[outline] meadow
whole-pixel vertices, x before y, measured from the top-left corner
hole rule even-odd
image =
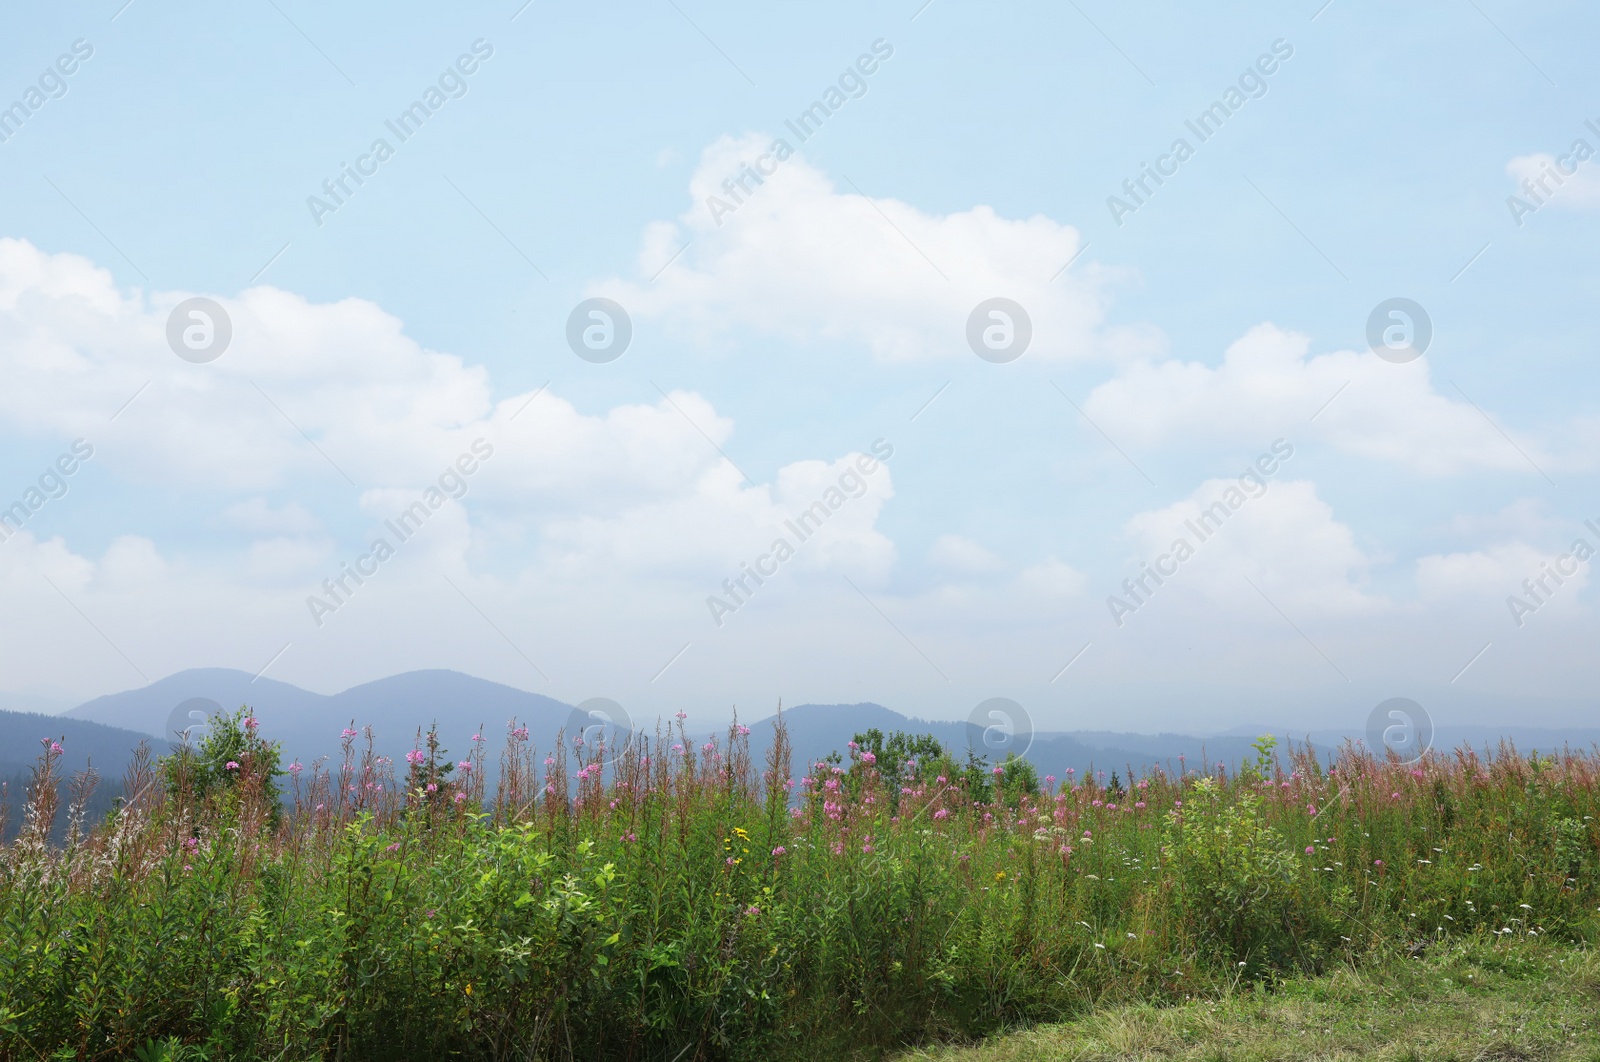
[[[769,754],[754,762],[744,726],[706,743],[691,742],[684,721],[619,748],[564,743],[545,753],[514,722],[492,742],[481,735],[452,754],[429,734],[398,764],[372,753],[369,735],[346,729],[342,760],[289,765],[244,709],[215,723],[197,749],[135,760],[116,808],[98,822],[84,821],[95,778],[80,775],[60,794],[57,746],[47,740],[0,867],[0,1056],[10,1059],[751,1059],[885,1056],[1128,1007],[1182,1008],[1210,998],[1282,994],[1306,979],[1384,969],[1465,948],[1495,954],[1533,947],[1586,955],[1600,934],[1600,752],[1436,751],[1411,764],[1348,745],[1329,760],[1263,739],[1252,762],[1124,775],[1040,777],[1026,760],[991,763],[924,737],[868,731],[828,760],[791,766],[781,722]]]

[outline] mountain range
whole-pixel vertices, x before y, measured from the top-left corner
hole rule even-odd
[[[415,745],[417,734],[437,722],[442,743],[453,752],[464,753],[472,735],[481,731],[490,743],[490,761],[511,720],[527,727],[536,745],[548,749],[561,728],[575,733],[580,717],[572,704],[453,671],[427,670],[391,676],[327,696],[232,669],[194,669],[180,672],[146,686],[90,700],[54,718],[122,728],[121,736],[100,735],[97,748],[131,743],[128,732],[157,738],[157,751],[164,752],[176,729],[193,723],[188,714],[249,705],[267,736],[282,743],[287,760],[337,756],[341,731],[372,725],[379,752],[398,758]],[[1041,772],[1064,776],[1066,769],[1143,770],[1155,765],[1235,763],[1252,754],[1251,743],[1262,732],[1311,743],[1324,753],[1361,733],[1327,730],[1304,732],[1266,723],[1206,736],[1167,733],[1150,735],[1104,731],[1039,732],[1026,753]],[[845,705],[803,704],[784,710],[796,768],[844,748],[853,735],[871,728],[933,734],[959,756],[971,746],[984,753],[979,730],[965,722],[920,720],[874,703]],[[1523,747],[1555,748],[1564,743],[1582,746],[1600,742],[1600,728],[1540,729],[1514,726],[1439,727],[1435,746],[1480,745],[1507,736]],[[772,718],[751,723],[753,752],[763,753],[772,737]],[[690,719],[690,734],[697,742],[709,735],[706,726]],[[642,732],[654,732],[656,719],[634,720]]]

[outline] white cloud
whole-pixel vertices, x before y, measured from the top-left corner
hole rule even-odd
[[[960,574],[970,574],[992,572],[1003,566],[1001,560],[984,547],[968,538],[954,534],[939,535],[929,549],[928,558],[931,563],[938,567]]]
[[[1548,153],[1535,153],[1512,158],[1506,165],[1506,172],[1518,184],[1512,195],[1538,210],[1547,205],[1556,205],[1574,209],[1600,207],[1600,174],[1595,160],[1579,163],[1574,155],[1565,155],[1560,158]],[[1563,172],[1562,162],[1568,170],[1576,167],[1573,173]]]
[[[1113,272],[1081,259],[1066,274],[1056,275],[1084,246],[1079,231],[1038,214],[1025,220],[1002,218],[986,205],[947,215],[931,215],[900,201],[844,190],[800,156],[791,157],[759,186],[750,183],[732,212],[714,219],[708,200],[733,201],[723,183],[769,149],[767,137],[722,138],[706,149],[690,182],[691,206],[674,222],[654,222],[643,234],[637,282],[618,279],[591,286],[593,293],[615,298],[637,317],[658,319],[705,342],[746,329],[799,342],[860,343],[885,360],[973,357],[965,338],[966,318],[979,302],[999,295],[1020,302],[1032,319],[1033,337],[1026,357],[1078,357],[1141,340],[1122,333],[1109,338],[1101,330]]]
[[[1433,389],[1427,357],[1401,365],[1385,361],[1369,351],[1339,351],[1308,358],[1310,338],[1262,323],[1229,346],[1219,367],[1176,360],[1134,363],[1092,392],[1084,405],[1090,417],[1122,444],[1142,448],[1204,440],[1265,446],[1274,437],[1323,439],[1347,453],[1406,467],[1429,476],[1487,469],[1538,475],[1529,459],[1547,470],[1568,463],[1551,456],[1540,442],[1500,420],[1512,443],[1469,402],[1450,399]]]
[[[219,521],[223,526],[254,533],[282,532],[292,534],[302,534],[320,530],[322,522],[297,502],[289,502],[275,509],[265,498],[255,497],[228,506],[219,516]]]
[[[1138,549],[1137,560],[1165,569],[1177,568],[1161,585],[1146,581],[1150,600],[1178,597],[1171,588],[1202,595],[1208,602],[1260,612],[1262,593],[1276,606],[1304,615],[1332,616],[1368,613],[1385,607],[1385,601],[1362,588],[1372,562],[1356,544],[1352,529],[1335,519],[1332,508],[1318,496],[1314,483],[1303,480],[1269,480],[1265,492],[1231,479],[1214,479],[1204,483],[1188,497],[1167,507],[1138,514],[1127,522],[1126,529]],[[1176,545],[1181,539],[1194,554],[1183,560],[1160,560],[1183,551]]]

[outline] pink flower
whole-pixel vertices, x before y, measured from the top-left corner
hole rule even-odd
[[[1308,845],[1305,849],[1305,854],[1309,855],[1313,855],[1315,850],[1313,846]]]
[[[400,842],[397,841],[388,846],[385,850],[391,852],[398,850],[400,847]]]
[[[786,847],[779,845],[772,850],[772,855],[775,857],[781,857],[786,855]]]
[[[686,712],[680,709],[675,715],[675,716],[680,722],[686,719]]]
[[[455,802],[460,803],[466,801],[466,794],[461,792],[457,792],[454,797]]]
[[[877,759],[875,754],[869,750],[862,752],[861,757],[863,763],[870,766],[875,764]]]
[[[419,749],[415,749],[405,753],[405,760],[412,766],[419,766],[425,761],[426,757],[424,753]]]
[[[288,769],[291,773],[296,774],[300,773],[303,769],[303,768],[300,762],[297,760],[289,765]]]
[[[230,770],[237,770],[240,766],[237,761],[226,761],[225,769]]]
[[[1004,771],[1003,767],[997,764],[992,770],[992,774],[997,777],[1003,775]]]
[[[759,916],[761,912],[760,908],[755,905],[751,905],[745,910],[745,915],[749,917]]]
[[[460,771],[464,773],[469,773],[473,768],[472,762],[469,760],[462,760],[457,765]]]
[[[246,718],[243,725],[248,729],[254,730],[258,725],[258,720],[252,716]]]
[[[939,808],[934,813],[933,818],[936,820],[942,820],[947,818],[949,814],[948,810],[944,808]]]
[[[1380,868],[1384,866],[1384,861],[1380,859],[1374,859],[1374,866]]]
[[[350,728],[344,728],[341,737],[350,738],[357,736],[357,731]]]

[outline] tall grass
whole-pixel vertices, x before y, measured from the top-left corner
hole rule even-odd
[[[839,762],[791,766],[783,726],[766,761],[752,763],[745,727],[697,746],[683,722],[624,748],[532,749],[526,729],[509,725],[491,792],[481,737],[456,761],[428,734],[404,764],[389,763],[347,729],[340,762],[280,769],[276,751],[243,713],[218,721],[198,754],[134,762],[119,809],[92,829],[80,822],[53,846],[59,752],[42,755],[15,841],[0,851],[0,1054],[7,1058],[678,1059],[814,1057],[984,1034],[1015,1022],[1067,1018],[1106,1001],[1181,998],[1245,979],[1268,979],[1460,937],[1595,939],[1600,898],[1600,754],[1436,753],[1411,766],[1346,747],[1327,770],[1304,747],[1231,771],[1036,780],[1026,763],[957,763],[930,744],[863,736]],[[81,779],[67,816],[78,815],[93,779]]]

